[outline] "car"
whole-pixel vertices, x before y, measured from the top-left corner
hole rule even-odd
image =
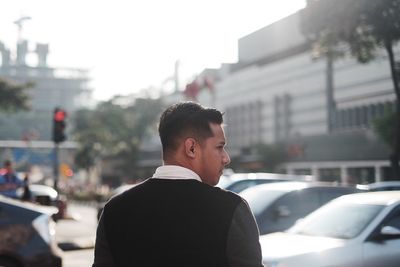
[[[357,186],[357,187],[363,190],[370,191],[387,191],[400,190],[400,181],[382,181],[378,182],[368,184],[358,185]]]
[[[53,188],[49,186],[41,184],[30,184],[29,186],[32,196],[32,201],[45,206],[53,206],[58,208],[58,212],[53,216],[56,221],[65,217],[67,210],[67,201],[65,196],[61,195]],[[23,188],[19,188],[17,191],[17,196],[22,197],[23,192]]]
[[[291,181],[305,181],[312,180],[312,176],[306,175],[291,175],[287,174],[267,173],[257,172],[259,173],[235,173],[229,176],[225,176],[221,177],[220,181],[217,185],[217,187],[237,193],[239,193],[244,190],[250,187],[261,184],[278,182]]]
[[[336,199],[316,210],[287,231],[283,232],[268,234],[260,237],[260,243],[262,247],[263,261],[266,267],[296,267],[300,266],[315,267],[375,267],[379,266],[390,267],[399,267],[400,260],[400,191],[387,191],[383,192],[370,192],[346,195]]]
[[[30,267],[62,267],[62,253],[55,241],[55,223],[52,219],[52,214],[58,210],[53,207],[46,207],[1,196],[0,197],[0,266],[5,267],[19,267],[23,266]]]
[[[122,184],[111,191],[110,195],[109,193],[105,200],[97,204],[97,220],[99,220],[103,210],[104,206],[109,199],[117,195],[122,193],[135,186],[137,184]]]
[[[330,183],[314,182],[302,182],[283,182],[258,185],[247,189],[239,193],[248,203],[255,217],[259,228],[260,234],[264,234],[286,230],[292,226],[299,220],[329,201],[345,194],[349,194],[361,191],[355,187],[337,186]]]

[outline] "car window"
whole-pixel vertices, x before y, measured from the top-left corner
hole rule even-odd
[[[259,228],[260,234],[265,234],[273,232],[282,231],[287,229],[295,224],[297,220],[305,216],[318,207],[318,194],[316,191],[306,190],[294,191],[285,193],[274,202],[269,203],[261,212],[256,214],[256,218]]]
[[[338,197],[346,194],[355,193],[356,191],[351,188],[322,188],[319,190],[320,194],[320,200],[322,204],[324,204]]]
[[[400,206],[398,206],[394,212],[394,213],[391,214],[389,218],[384,224],[386,226],[391,226],[396,228],[400,230]]]
[[[255,187],[250,189],[242,191],[240,194],[248,203],[252,211],[256,217],[259,215],[269,206],[277,199],[282,196],[286,192],[279,191],[275,191],[271,190],[267,191],[263,190],[257,190],[259,189]]]
[[[383,208],[383,205],[375,205],[346,203],[331,203],[324,206],[308,216],[301,222],[290,229],[289,232],[296,234],[337,238],[346,239],[350,239],[355,237],[360,234],[365,227],[372,221]]]
[[[302,217],[307,214],[319,207],[319,196],[317,191],[307,189],[291,192],[277,201],[275,204],[275,208],[282,207],[286,207],[291,214],[296,214]]]

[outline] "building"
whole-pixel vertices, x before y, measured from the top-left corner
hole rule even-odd
[[[14,140],[29,139],[50,140],[51,136],[51,125],[53,112],[56,107],[60,107],[67,111],[70,116],[74,111],[84,106],[90,105],[91,94],[90,81],[88,70],[76,68],[56,68],[48,66],[47,61],[49,50],[48,44],[36,44],[35,48],[30,50],[28,40],[19,40],[17,44],[16,56],[12,58],[12,50],[7,47],[0,41],[0,77],[9,81],[17,83],[25,83],[29,82],[33,83],[33,87],[29,90],[31,111],[27,112],[20,112],[17,114],[0,114],[0,120],[2,127],[0,134],[0,139]],[[36,64],[28,64],[27,58],[33,59]]]
[[[239,61],[234,64],[225,64],[217,71],[215,89],[212,93],[202,89],[196,98],[202,104],[215,106],[225,112],[226,132],[229,141],[228,148],[233,156],[246,162],[246,155],[251,158],[251,147],[263,144],[285,143],[290,151],[290,160],[281,166],[284,171],[290,173],[312,174],[320,180],[364,183],[382,180],[388,172],[390,148],[379,139],[371,128],[374,119],[383,115],[386,109],[392,109],[396,100],[391,78],[388,60],[385,53],[381,53],[378,59],[368,64],[358,64],[355,59],[347,57],[336,60],[333,64],[331,73],[326,58],[316,59],[312,57],[310,45],[300,31],[300,11],[239,39]],[[329,90],[329,77],[332,78],[334,91]]]
[[[33,87],[28,90],[31,110],[24,112],[19,112],[10,114],[0,113],[0,159],[12,160],[16,167],[17,171],[30,173],[33,182],[47,182],[53,180],[57,169],[59,178],[64,182],[73,175],[74,163],[74,156],[78,147],[75,142],[67,141],[60,144],[59,149],[55,149],[55,145],[52,139],[52,126],[55,107],[61,108],[67,112],[67,132],[71,128],[68,124],[68,117],[72,117],[75,110],[91,104],[91,93],[89,72],[85,69],[73,68],[56,68],[48,65],[47,60],[49,53],[49,44],[32,44],[21,37],[22,22],[30,17],[23,17],[15,22],[19,29],[16,49],[11,49],[0,41],[0,78],[17,84],[32,83]]]

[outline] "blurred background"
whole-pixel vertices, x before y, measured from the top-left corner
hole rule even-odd
[[[11,267],[37,259],[43,267],[43,247],[53,263],[48,266],[91,266],[95,232],[105,201],[152,175],[161,162],[161,147],[156,124],[164,108],[179,101],[194,101],[223,111],[228,151],[232,160],[217,186],[240,194],[248,199],[262,234],[286,230],[309,213],[341,195],[364,191],[398,190],[400,186],[400,81],[400,2],[396,0],[292,0],[270,1],[255,0],[221,1],[201,0],[141,1],[16,0],[3,3],[0,13],[0,161],[10,163],[0,170],[0,180],[14,172],[24,183],[15,196],[27,196],[28,205],[0,196],[0,218],[12,218],[1,222],[0,240],[20,242],[12,254],[0,254],[0,265]],[[395,192],[360,196],[361,200],[382,208],[382,215],[376,214],[368,218],[370,225],[361,235],[359,244],[373,244],[371,253],[348,253],[353,261],[342,266],[355,266],[354,262],[360,262],[362,266],[398,266],[400,228],[399,195]],[[323,215],[323,226],[329,226],[325,218],[336,218],[332,222],[353,222],[356,230],[362,226],[352,211],[348,216],[333,206],[331,217]],[[263,252],[265,266],[280,266],[279,259],[268,254],[271,248],[266,237]],[[51,211],[43,212],[41,208],[32,216],[32,202],[50,207]],[[26,238],[27,229],[34,229],[41,238]],[[395,224],[382,225],[387,214],[395,218]],[[361,238],[377,234],[377,242]],[[346,260],[343,253],[331,259]],[[292,242],[281,242],[285,251]],[[9,238],[10,228],[18,235]],[[320,239],[315,247],[320,256]],[[347,199],[351,203],[357,196],[350,195]],[[55,248],[63,248],[64,254],[58,252]],[[65,252],[74,249],[85,249],[81,251]],[[319,227],[308,228],[311,233]],[[325,265],[312,260],[319,267]]]
[[[314,180],[348,184],[361,184],[398,179],[399,139],[398,129],[399,95],[398,83],[399,67],[398,26],[388,27],[397,18],[388,17],[385,25],[375,25],[376,21],[356,19],[361,9],[346,7],[346,3],[340,3],[334,11],[328,12],[330,7],[313,5],[313,1],[282,1],[278,3],[261,1],[212,2],[180,1],[133,3],[126,1],[67,1],[15,1],[7,3],[0,13],[0,160],[10,159],[18,173],[29,173],[31,182],[52,185],[73,198],[92,198],[124,183],[133,183],[151,176],[160,161],[161,148],[157,133],[157,120],[164,107],[178,101],[191,100],[220,109],[225,113],[226,133],[232,162],[230,166],[232,172],[270,172],[313,176]]]

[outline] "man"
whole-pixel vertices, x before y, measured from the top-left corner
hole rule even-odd
[[[205,108],[193,102],[184,102],[172,106],[165,110],[160,119],[159,130],[163,151],[163,166],[158,168],[152,178],[111,199],[105,206],[98,226],[93,267],[112,266],[134,266],[213,267],[257,267],[262,266],[258,229],[253,216],[246,202],[236,194],[214,187],[218,182],[225,166],[231,161],[225,149],[225,135],[222,126],[223,120],[221,112],[215,109]]]
[[[11,161],[7,160],[4,163],[4,173],[0,178],[0,194],[4,195],[5,196],[13,198],[17,198],[17,190],[19,187],[23,187],[24,185],[23,181],[18,178],[15,174],[13,170]]]

